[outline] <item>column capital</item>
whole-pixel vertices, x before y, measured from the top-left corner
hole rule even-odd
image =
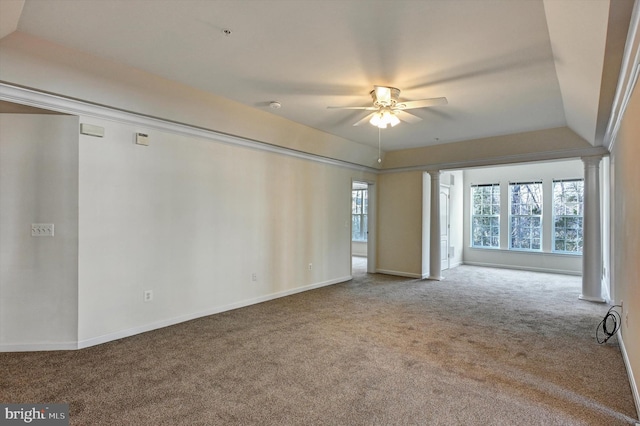
[[[428,170],[427,172],[432,178],[440,176],[441,172],[440,170]]]
[[[599,154],[597,155],[585,156],[581,157],[581,159],[585,165],[592,165],[598,166],[604,156],[605,155]]]

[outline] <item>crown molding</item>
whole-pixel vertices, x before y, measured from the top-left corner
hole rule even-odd
[[[630,24],[617,87],[611,114],[604,137],[603,144],[611,152],[615,144],[618,132],[627,107],[628,102],[636,85],[640,72],[640,0],[635,1]]]
[[[602,155],[608,155],[608,150],[603,147],[596,147],[502,156],[470,160],[385,169],[378,169],[282,147],[189,125],[100,105],[0,82],[0,100],[66,114],[95,118],[182,135],[200,138],[208,140],[272,153],[373,174],[381,174],[417,171],[453,170],[474,167],[538,161],[544,161]]]
[[[258,150],[339,167],[346,168],[363,172],[378,173],[377,169],[370,167],[309,153],[232,135],[220,132],[123,110],[22,87],[6,83],[0,82],[0,100],[66,114],[95,118],[167,132],[187,136],[195,137],[217,142]]]
[[[396,173],[414,171],[427,171],[455,170],[475,167],[494,166],[499,165],[543,161],[548,161],[587,157],[602,157],[609,154],[608,150],[600,146],[595,147],[581,148],[541,152],[500,156],[453,162],[434,163],[434,164],[405,167],[392,168],[379,171],[378,174]]]

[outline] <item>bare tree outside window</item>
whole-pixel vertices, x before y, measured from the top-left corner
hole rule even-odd
[[[583,223],[584,179],[574,179],[572,180],[561,180],[553,182],[554,222],[554,243],[553,250],[557,252],[563,252],[581,254],[583,247]]]
[[[367,219],[368,213],[368,189],[352,189],[352,241],[367,241],[368,227]]]
[[[484,185],[472,185],[471,189],[472,195],[472,210],[471,243],[472,247],[489,248],[499,248],[500,242],[500,188],[499,184],[488,184]]]
[[[527,182],[525,183],[510,183],[509,188],[510,212],[510,242],[509,240],[510,249],[519,250],[539,251],[542,247],[542,182]]]

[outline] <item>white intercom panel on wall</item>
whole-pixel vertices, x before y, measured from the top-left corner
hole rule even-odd
[[[84,135],[99,137],[104,137],[105,131],[104,132],[104,127],[89,124],[85,123],[81,123],[80,126],[80,133]]]
[[[136,136],[136,144],[141,145],[148,146],[149,144],[149,138],[148,134],[141,133],[137,133]]]

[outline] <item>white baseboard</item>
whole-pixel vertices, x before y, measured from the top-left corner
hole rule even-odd
[[[35,343],[20,343],[0,344],[0,352],[22,352],[45,351],[65,351],[79,349],[76,340],[71,342],[65,342],[45,343],[41,342]]]
[[[424,276],[420,274],[411,273],[400,271],[389,270],[383,269],[376,269],[376,273],[379,273],[389,275],[404,277],[411,278],[423,279],[427,277],[427,275]]]
[[[0,352],[52,351],[57,350],[70,350],[81,349],[128,337],[195,319],[228,311],[307,291],[351,280],[353,276],[345,276],[339,278],[279,292],[257,297],[202,311],[163,320],[152,323],[130,328],[75,342],[55,343],[8,344],[0,344]]]
[[[449,267],[448,269],[452,269],[459,266],[463,264],[463,262],[462,261],[458,261],[456,262],[450,262]]]
[[[505,264],[498,264],[482,262],[464,261],[463,264],[465,265],[497,268],[506,269],[521,270],[535,272],[551,273],[558,274],[580,276],[582,272],[577,272],[569,270],[564,270],[547,268],[527,267],[517,266]]]
[[[636,413],[640,418],[640,395],[637,384],[635,380],[633,372],[628,356],[622,335],[621,331],[620,330],[616,333],[620,346],[622,355],[628,376],[629,381],[636,408]]]
[[[218,307],[152,323],[92,338],[77,342],[80,349],[135,335],[188,321],[199,318],[224,312],[260,303],[275,299],[318,288],[351,280],[351,275],[339,278],[279,292],[241,301]]]

